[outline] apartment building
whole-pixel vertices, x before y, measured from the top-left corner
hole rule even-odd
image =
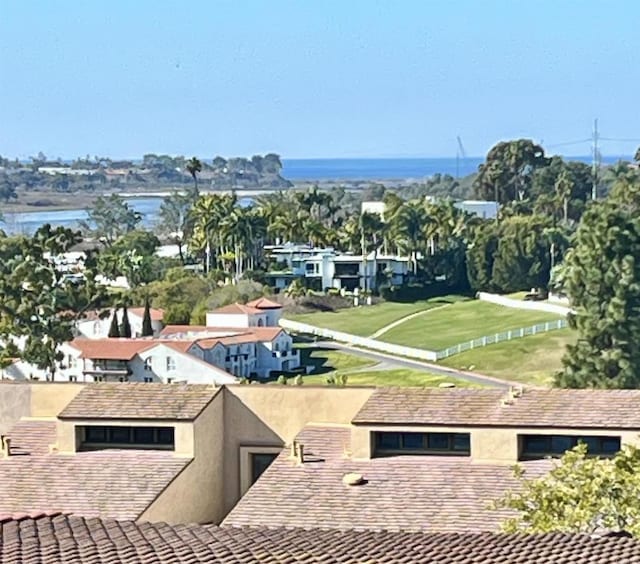
[[[79,337],[59,347],[63,357],[55,374],[51,375],[28,363],[17,360],[3,372],[3,378],[18,380],[30,380],[34,379],[77,382],[154,382],[173,383],[182,382],[223,385],[236,382],[241,378],[263,378],[301,369],[299,350],[293,348],[293,338],[278,325],[283,306],[263,297],[246,304],[232,304],[207,313],[205,326],[162,326],[162,310],[151,310],[154,337],[140,338],[144,308],[132,308],[128,313],[134,336],[130,338],[107,338],[110,317],[96,315],[78,323]]]

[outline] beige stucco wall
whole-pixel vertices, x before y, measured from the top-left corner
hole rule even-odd
[[[79,383],[49,383],[44,382],[40,383],[28,383],[31,387],[31,396],[30,417],[56,417],[66,406],[83,388],[85,384]]]
[[[240,469],[241,447],[281,447],[290,443],[306,424],[313,422],[318,423],[349,423],[373,392],[374,388],[356,387],[335,388],[324,386],[266,386],[237,385],[225,387],[224,418],[225,431],[224,438],[224,514],[231,510],[240,498],[241,492]]]
[[[204,523],[212,522],[219,523],[225,515],[223,495],[224,489],[223,475],[224,413],[223,404],[224,398],[223,393],[218,393],[196,420],[194,424],[194,458],[155,500],[139,518],[140,521],[163,521],[171,524],[195,522]]]
[[[150,426],[155,427],[174,427],[175,456],[193,457],[195,452],[194,423],[190,421],[181,422],[160,420],[150,420],[96,419],[76,419],[72,420],[57,420],[57,448],[60,453],[72,453],[78,451],[78,435],[75,427],[90,426],[113,426],[136,427]]]
[[[31,386],[27,383],[15,383],[6,381],[0,383],[0,434],[4,434],[22,417],[27,417],[31,415]]]
[[[372,455],[372,447],[371,433],[376,431],[401,432],[466,433],[470,433],[471,457],[473,463],[512,465],[518,461],[519,453],[519,435],[536,435],[603,436],[621,436],[621,445],[628,444],[640,446],[640,433],[635,431],[624,431],[612,429],[600,430],[556,428],[508,428],[486,427],[410,426],[389,425],[367,426],[352,426],[351,439],[351,447],[353,459],[369,459]]]

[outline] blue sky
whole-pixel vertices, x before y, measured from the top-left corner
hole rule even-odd
[[[0,155],[25,157],[39,152],[66,158],[88,154],[134,157],[147,152],[236,156],[275,151],[288,158],[320,157],[455,156],[457,135],[461,135],[468,155],[483,155],[497,140],[527,136],[550,145],[589,137],[593,118],[598,116],[603,137],[640,138],[637,60],[640,49],[640,2],[572,0],[438,0],[207,0],[199,1],[127,0],[1,0],[0,5]],[[605,142],[604,154],[630,154],[640,142]],[[567,154],[589,154],[589,143],[557,148]]]

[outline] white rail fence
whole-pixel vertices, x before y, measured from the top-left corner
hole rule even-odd
[[[527,301],[519,300],[495,294],[483,292],[478,292],[477,296],[480,300],[507,307],[519,309],[545,312],[565,316],[572,312],[571,308],[566,306],[545,302]]]
[[[502,342],[559,329],[565,328],[569,325],[565,318],[516,329],[485,336],[455,345],[446,349],[435,352],[438,360],[476,348],[484,347],[493,344]]]
[[[492,334],[458,344],[443,350],[435,351],[410,347],[389,343],[374,339],[341,332],[284,319],[280,319],[280,324],[283,328],[295,332],[309,334],[351,345],[394,355],[434,362],[475,348],[479,348],[501,342],[564,328],[568,325],[566,319],[560,319],[535,325]]]

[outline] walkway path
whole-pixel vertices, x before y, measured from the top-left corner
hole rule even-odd
[[[422,361],[398,357],[384,353],[363,349],[334,341],[323,341],[315,343],[315,346],[319,347],[346,351],[352,354],[378,362],[386,364],[386,368],[407,368],[427,371],[436,374],[457,378],[485,386],[504,388],[508,388],[511,386],[521,386],[522,383],[509,381],[478,373],[458,370]],[[375,369],[368,366],[368,370]]]
[[[423,310],[410,314],[395,321],[383,327],[377,331],[373,334],[368,337],[374,339],[375,339],[397,326],[418,316],[441,309],[449,306],[453,304],[448,303],[432,308]]]

